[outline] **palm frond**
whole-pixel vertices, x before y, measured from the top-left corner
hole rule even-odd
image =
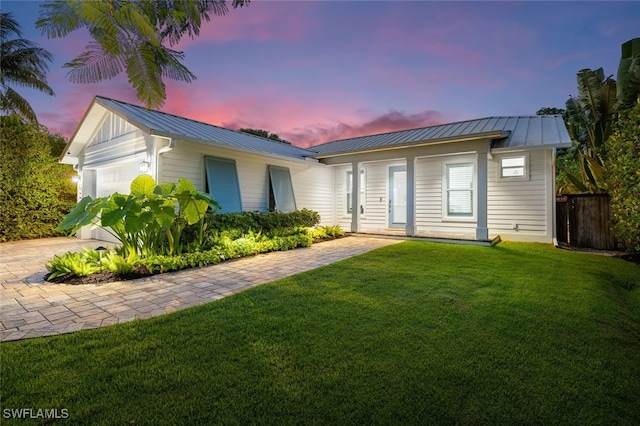
[[[162,76],[168,78],[179,81],[182,81],[190,83],[198,78],[184,66],[180,61],[184,58],[184,54],[181,52],[172,50],[164,47],[159,53],[158,62],[161,66],[162,70]]]
[[[154,109],[161,107],[166,99],[166,87],[162,80],[162,70],[156,60],[158,49],[149,43],[143,43],[135,49],[127,50],[124,60],[126,72],[129,80],[136,92],[139,99],[144,102],[147,108]]]
[[[74,0],[68,1],[46,1],[40,5],[39,19],[36,22],[36,28],[40,29],[48,38],[57,38],[64,37],[74,31],[85,26],[86,22],[81,17],[82,2]]]
[[[31,122],[37,122],[36,114],[35,113],[28,102],[20,95],[16,91],[9,87],[6,87],[0,94],[0,110],[9,114],[16,114]]]
[[[86,47],[86,51],[71,61],[63,65],[64,68],[71,68],[66,75],[72,83],[96,83],[105,80],[112,79],[122,72],[124,68],[124,60],[121,54],[113,55],[105,51],[100,44],[93,42]]]

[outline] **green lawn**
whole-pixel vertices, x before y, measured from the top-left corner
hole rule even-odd
[[[492,248],[413,242],[406,242],[250,290],[213,303],[161,317],[67,335],[1,345],[2,408],[67,409],[72,424],[437,424],[569,424],[640,425],[640,266],[609,257],[558,250],[545,245],[504,243]]]

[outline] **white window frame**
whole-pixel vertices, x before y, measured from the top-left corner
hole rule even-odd
[[[352,180],[353,170],[347,170],[345,174],[345,183],[346,187],[345,196],[345,215],[348,216],[352,215],[352,211],[351,206],[349,200],[352,199]],[[360,209],[360,217],[365,217],[367,209],[366,208],[366,172],[364,168],[360,168]]]
[[[497,158],[497,176],[498,180],[503,181],[508,181],[529,180],[529,171],[530,167],[529,158],[529,152],[519,152],[521,153],[514,154],[502,155]],[[523,159],[523,175],[509,175],[507,172],[505,175],[505,170],[514,169],[520,168],[517,166],[503,166],[503,160],[510,160],[513,159]]]
[[[476,162],[470,159],[457,159],[454,160],[443,162],[442,189],[442,213],[443,221],[472,222],[476,222],[477,200],[477,167]],[[471,191],[471,214],[453,214],[449,213],[449,193],[452,191]],[[453,167],[460,167],[463,166],[472,166],[472,179],[469,190],[461,189],[450,189],[449,180],[449,169]]]

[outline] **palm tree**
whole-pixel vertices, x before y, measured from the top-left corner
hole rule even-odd
[[[49,38],[64,37],[79,28],[86,28],[93,40],[80,55],[63,66],[69,69],[68,78],[75,83],[94,83],[113,78],[125,71],[129,82],[136,91],[138,97],[149,109],[161,107],[166,97],[166,88],[162,78],[168,78],[189,83],[197,78],[181,62],[184,58],[184,53],[169,48],[177,45],[184,34],[192,38],[198,35],[203,21],[210,21],[210,15],[224,15],[229,11],[224,0],[197,0],[185,1],[163,0],[127,1],[99,0],[93,1],[79,0],[49,1],[42,3],[40,16],[36,24]],[[234,8],[246,6],[251,0],[233,0],[232,4]]]
[[[48,70],[48,62],[52,62],[52,56],[49,52],[30,41],[22,38],[20,26],[10,13],[0,13],[0,111],[10,114],[17,114],[31,122],[38,122],[35,113],[27,101],[10,86],[20,86],[35,89],[54,97],[54,92],[47,83],[46,74]]]

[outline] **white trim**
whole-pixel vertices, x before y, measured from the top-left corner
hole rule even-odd
[[[496,165],[497,169],[496,176],[497,180],[502,181],[526,181],[530,180],[530,167],[529,152],[518,152],[516,153],[499,155],[497,158]],[[503,160],[520,159],[521,157],[524,161],[523,167],[523,174],[521,175],[505,176],[503,172],[505,169],[510,169],[515,171],[518,167],[514,166],[503,166]]]
[[[442,164],[442,218],[442,222],[460,222],[475,223],[477,219],[477,173],[478,169],[476,159],[466,158],[456,158],[449,161],[443,161]],[[472,200],[472,214],[468,216],[456,215],[449,215],[448,208],[448,195],[449,187],[447,171],[450,165],[472,165],[472,186],[471,190]]]

